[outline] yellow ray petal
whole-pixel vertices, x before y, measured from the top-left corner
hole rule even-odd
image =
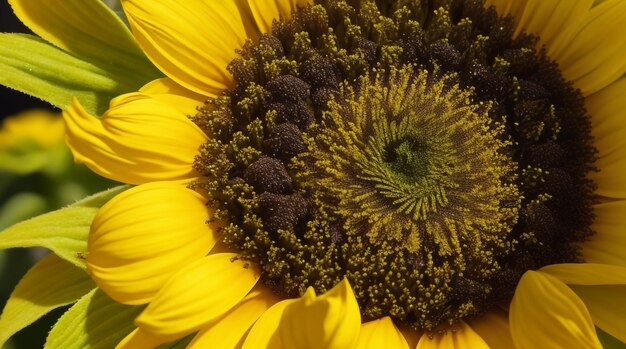
[[[492,349],[507,348],[514,348],[513,340],[511,336],[510,328],[509,324],[508,313],[500,309],[494,309],[485,314],[467,321],[470,326]]]
[[[286,307],[296,301],[296,299],[288,299],[277,303],[267,310],[263,314],[254,325],[251,329],[241,349],[264,349],[268,348],[283,349],[284,347],[279,334],[279,329],[284,312]]]
[[[232,77],[225,68],[236,56],[235,50],[242,46],[247,36],[241,15],[234,0],[213,1],[197,0],[178,1],[174,0],[122,0],[122,4],[127,16],[135,37],[148,56],[161,71],[181,85],[202,95],[214,97],[232,84]]]
[[[258,27],[251,10],[247,0],[233,0],[238,9],[241,18],[247,35],[247,38],[253,41],[257,41],[261,33]]]
[[[185,115],[191,116],[196,115],[198,107],[203,105],[207,99],[205,96],[195,93],[185,88],[168,78],[161,78],[153,81],[147,84],[140,89],[140,92],[144,93],[162,102],[175,108]]]
[[[204,133],[183,114],[175,108],[143,93],[129,93],[111,100],[111,107],[100,119],[88,114],[82,107],[78,101],[74,100],[72,106],[63,113],[67,132],[67,142],[72,151],[77,162],[85,163],[91,170],[105,177],[125,183],[136,184],[162,180],[188,180],[197,177],[192,165],[199,148],[206,140]]]
[[[489,349],[489,347],[481,337],[468,325],[462,321],[459,324],[455,325],[450,329],[440,334],[427,333],[423,334],[418,344],[416,349],[437,349],[441,348],[458,349]]]
[[[190,264],[172,276],[169,280],[161,289],[143,312],[134,320],[138,327],[154,337],[176,339],[199,330],[204,325],[225,314],[242,300],[254,286],[260,277],[260,272],[256,266],[247,262],[237,259],[237,254],[231,253],[222,253],[209,255]]]
[[[168,339],[160,338],[157,336],[153,336],[147,333],[139,328],[137,328],[123,339],[116,347],[116,349],[135,349],[139,348],[146,349],[150,349],[157,348],[160,344],[168,341]]]
[[[626,285],[577,286],[571,286],[574,291],[582,300],[585,304],[595,324],[610,335],[626,343]]]
[[[550,275],[569,285],[595,285],[626,284],[626,267],[613,265],[586,263],[567,263],[563,264],[555,264],[546,266],[540,269],[540,271]]]
[[[559,280],[543,272],[528,271],[522,277],[518,285],[510,307],[510,323],[513,340],[517,348],[602,348],[597,338],[591,317],[585,306],[575,293]]]
[[[296,10],[298,6],[304,6],[308,4],[312,4],[313,0],[247,0],[259,30],[263,33],[270,33],[273,20],[286,19],[290,19],[292,13]]]
[[[316,349],[320,348],[333,349],[349,349],[353,347],[358,339],[361,322],[360,312],[356,299],[348,281],[345,279],[329,291],[320,296],[316,296],[313,289],[309,288],[305,294],[294,303],[287,305],[280,323],[279,331],[282,343],[286,349]]]
[[[625,128],[624,123],[626,119],[626,102],[623,97],[624,90],[626,89],[626,78],[617,81],[605,89],[587,97],[585,101],[588,112],[591,117],[592,129],[596,144],[600,153],[599,156],[603,157],[612,152],[618,145],[612,145],[610,140],[604,138],[619,138],[612,136],[618,134]],[[624,143],[618,143],[619,146]]]
[[[398,349],[409,349],[409,345],[401,332],[394,324],[392,320],[388,317],[383,317],[383,318],[362,324],[359,335],[358,341],[354,349],[377,349],[381,348]]]
[[[592,263],[626,266],[626,235],[626,220],[623,219],[626,217],[626,201],[621,200],[612,202],[594,205],[594,211],[596,218],[592,226],[593,229],[596,233],[589,240],[582,243],[582,250],[585,261]]]
[[[228,349],[237,348],[254,322],[268,309],[278,301],[278,297],[265,287],[257,285],[243,300],[227,313],[223,316],[204,326],[204,329],[197,334],[187,348],[190,349],[203,349],[207,348],[216,349]]]
[[[604,196],[620,199],[625,198],[626,188],[626,165],[626,157],[624,157],[625,150],[623,149],[618,149],[604,157],[599,157],[595,164],[599,170],[598,172],[592,172],[588,175],[598,186],[597,193]],[[620,140],[617,144],[622,143],[624,140]]]
[[[626,41],[622,35],[626,30],[626,2],[619,0],[607,0],[591,9],[586,19],[560,56],[559,61],[564,77],[575,82],[576,87],[580,88],[585,96],[591,95],[609,85],[623,75],[626,71],[626,62],[623,58],[626,54]]]
[[[206,208],[205,199],[195,192],[182,186],[166,182],[155,182],[132,188],[118,195],[102,207],[93,221],[88,243],[87,268],[97,284],[112,298],[119,302],[127,304],[136,304],[147,303],[173,274],[188,264],[200,259],[210,251],[218,238],[215,225],[209,226],[206,222],[210,217],[210,211]]]
[[[626,178],[620,170],[625,166],[623,158],[626,158],[626,100],[622,97],[626,89],[626,79],[621,79],[586,99],[586,104],[592,123],[592,134],[595,139],[594,144],[598,150],[598,162],[599,172],[594,172],[589,175],[598,185],[597,193],[606,197],[619,198],[626,198]]]
[[[49,0],[45,1],[31,0],[9,0],[11,5],[17,17],[35,33],[53,44],[73,54],[88,58],[92,62],[106,69],[117,70],[122,68],[135,74],[137,78],[159,76],[157,69],[148,62],[126,26],[102,1],[92,0]],[[89,20],[96,17],[98,20]]]
[[[515,36],[519,35],[523,31],[535,34],[539,36],[538,47],[547,46],[549,54],[554,53],[558,47],[571,38],[580,25],[582,20],[586,17],[593,3],[593,0],[571,0],[567,1],[555,0],[527,0],[520,16],[517,17],[517,24]],[[512,4],[515,1],[507,1]]]

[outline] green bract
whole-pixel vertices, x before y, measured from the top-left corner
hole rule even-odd
[[[22,279],[13,292],[5,307],[0,318],[0,348],[7,341],[9,337],[30,324],[53,309],[72,303],[96,287],[90,277],[82,270],[61,259],[55,255],[51,254],[32,267]]]
[[[99,208],[111,198],[128,187],[122,186],[89,197],[65,208],[39,216],[35,218],[21,222],[0,232],[0,249],[20,247],[31,247],[38,246],[47,248],[51,250],[63,259],[82,269],[85,269],[84,254],[87,250],[87,238],[91,223]]]
[[[6,305],[0,318],[0,347],[12,335],[55,308],[72,303],[94,288],[95,284],[85,271],[84,255],[87,249],[87,238],[91,222],[100,207],[111,198],[128,187],[122,186],[89,197],[65,208],[18,223],[0,232],[0,249],[38,246],[48,248],[55,253],[42,260],[29,271],[16,287]],[[74,319],[71,313],[65,317]],[[58,331],[66,328],[62,324]],[[108,331],[106,326],[101,330]],[[115,302],[109,301],[119,307]]]

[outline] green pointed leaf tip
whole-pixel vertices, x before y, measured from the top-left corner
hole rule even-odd
[[[96,287],[94,283],[84,271],[51,253],[30,269],[18,284],[7,302],[0,318],[0,349],[11,336],[40,318],[54,309],[74,302]]]
[[[74,56],[34,36],[25,34],[2,34],[0,36],[0,84],[41,99],[64,110],[69,106],[73,97],[77,97],[85,109],[92,114],[101,115],[107,108],[110,100],[118,95],[137,90],[153,78],[139,78],[129,71],[125,70],[112,71],[111,67],[96,63],[90,63]]]
[[[81,349],[85,348],[96,349],[108,349],[113,348],[126,336],[136,328],[132,321],[142,312],[143,306],[128,306],[117,303],[97,288],[83,297],[62,316],[54,326],[48,336],[44,349]]]
[[[119,193],[126,190],[129,186],[120,186],[91,196],[65,208],[55,211],[15,224],[0,233],[0,249],[20,247],[28,247],[41,246],[49,249],[63,259],[82,269],[85,269],[84,254],[87,249],[87,239],[91,222],[102,205]]]

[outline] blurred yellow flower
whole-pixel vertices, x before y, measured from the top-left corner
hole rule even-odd
[[[67,165],[66,161],[68,150],[64,143],[65,135],[63,121],[59,114],[45,110],[30,110],[4,119],[0,128],[0,170],[21,174],[25,174],[40,170],[55,172],[61,172]]]

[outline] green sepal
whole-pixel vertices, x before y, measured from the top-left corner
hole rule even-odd
[[[33,35],[21,34],[11,34],[1,33],[0,38],[0,84],[39,98],[48,102],[62,109],[67,108],[75,96],[90,114],[101,115],[108,107],[109,101],[118,95],[137,90],[151,79],[137,78],[133,73],[123,69],[113,70],[109,67],[102,64],[87,62],[56,47]]]
[[[96,287],[90,277],[82,270],[53,254],[50,254],[32,267],[20,281],[9,298],[0,317],[0,348],[14,334],[37,320],[41,317],[54,309],[74,302]]]
[[[100,289],[96,289],[83,297],[62,316],[53,327],[47,338],[44,349],[76,349],[95,348],[108,349],[113,348],[126,336],[135,329],[133,321],[143,309],[143,306],[131,306],[120,304],[111,299]]]
[[[596,331],[599,339],[604,349],[626,349],[626,343],[622,342],[618,339],[605,332],[601,329],[598,327],[596,327]]]
[[[158,349],[183,349],[187,348],[188,345],[193,339],[196,334],[195,333],[188,336],[178,340],[170,343],[164,344],[158,347]]]
[[[87,249],[87,239],[91,223],[96,214],[101,206],[114,196],[128,188],[128,186],[120,186],[91,196],[65,208],[38,216],[34,218],[15,224],[0,233],[0,249],[20,247],[28,247],[41,246],[51,250],[60,257],[80,268],[85,270],[84,254]]]
[[[103,0],[103,1],[112,12],[123,22],[125,26],[129,27],[128,21],[126,15],[123,10],[121,5],[120,0]]]

